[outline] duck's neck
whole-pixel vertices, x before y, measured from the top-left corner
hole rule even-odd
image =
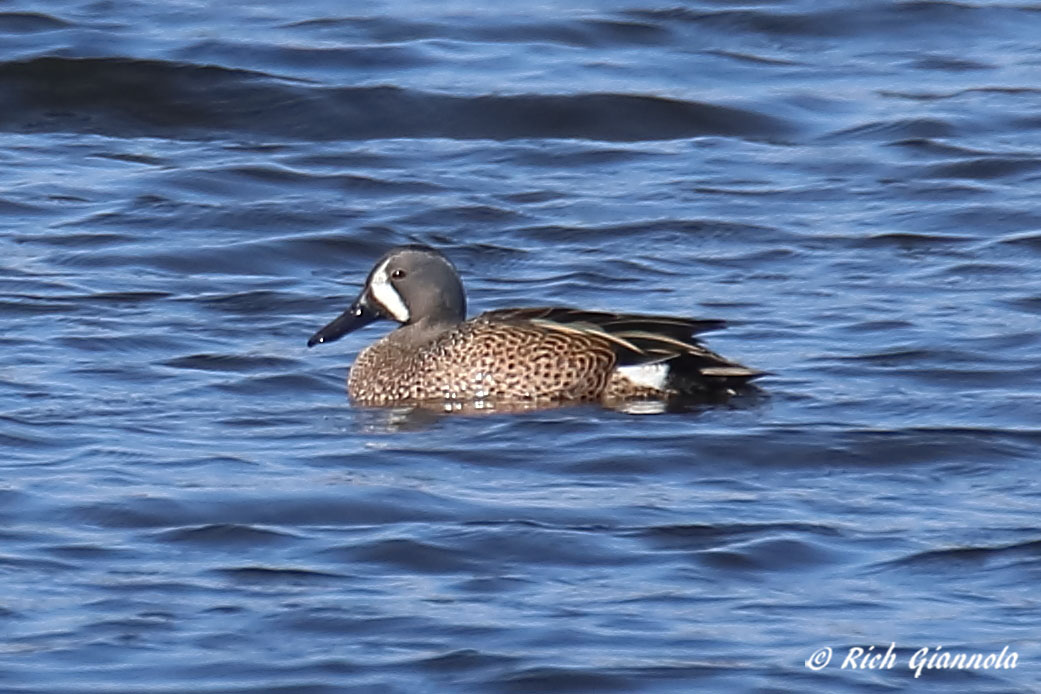
[[[386,340],[407,349],[415,349],[431,342],[459,324],[455,321],[433,320],[424,318],[416,322],[401,326],[386,336]]]

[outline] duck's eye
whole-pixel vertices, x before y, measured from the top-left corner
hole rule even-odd
[[[406,271],[402,269],[395,269],[391,274],[391,279],[401,279],[406,277]]]

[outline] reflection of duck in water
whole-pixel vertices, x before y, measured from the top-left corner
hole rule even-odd
[[[378,260],[357,300],[344,313],[313,335],[307,345],[333,341],[382,317],[403,325],[362,351],[349,372],[348,393],[356,404],[376,406],[430,403],[550,404],[599,402],[613,407],[632,400],[717,399],[737,392],[761,372],[739,365],[705,348],[692,335],[724,326],[722,321],[593,312],[567,308],[521,308],[490,311],[466,320],[465,295],[457,270],[441,252],[423,246],[399,246]]]

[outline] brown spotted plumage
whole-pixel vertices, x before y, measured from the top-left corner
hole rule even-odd
[[[347,393],[358,404],[382,406],[436,402],[600,402],[611,404],[634,399],[656,399],[725,394],[739,389],[760,374],[704,348],[692,335],[723,326],[723,321],[606,313],[563,308],[528,308],[491,311],[465,321],[465,299],[456,270],[442,254],[426,247],[408,246],[394,249],[378,261],[357,301],[345,313],[311,337],[309,345],[331,341],[380,317],[397,320],[402,326],[361,351],[350,371]]]

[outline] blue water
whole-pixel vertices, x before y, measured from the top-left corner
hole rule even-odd
[[[0,4],[0,475],[0,692],[7,694],[185,692],[376,693],[1027,692],[1041,683],[1041,424],[1041,7],[1029,2],[602,2],[545,4],[305,1],[232,3],[14,0]],[[334,345],[306,350],[307,336],[348,305],[376,256],[408,241],[438,246],[462,269],[472,310],[543,304],[727,319],[729,329],[705,336],[713,350],[770,373],[757,400],[642,417],[588,407],[476,417],[359,409],[348,404],[343,381],[354,353],[389,327],[377,324]],[[912,672],[907,664],[916,650],[1017,653],[1016,669]],[[894,644],[899,662],[889,670],[840,669],[849,648]],[[804,662],[827,646],[834,660],[816,672]]]

